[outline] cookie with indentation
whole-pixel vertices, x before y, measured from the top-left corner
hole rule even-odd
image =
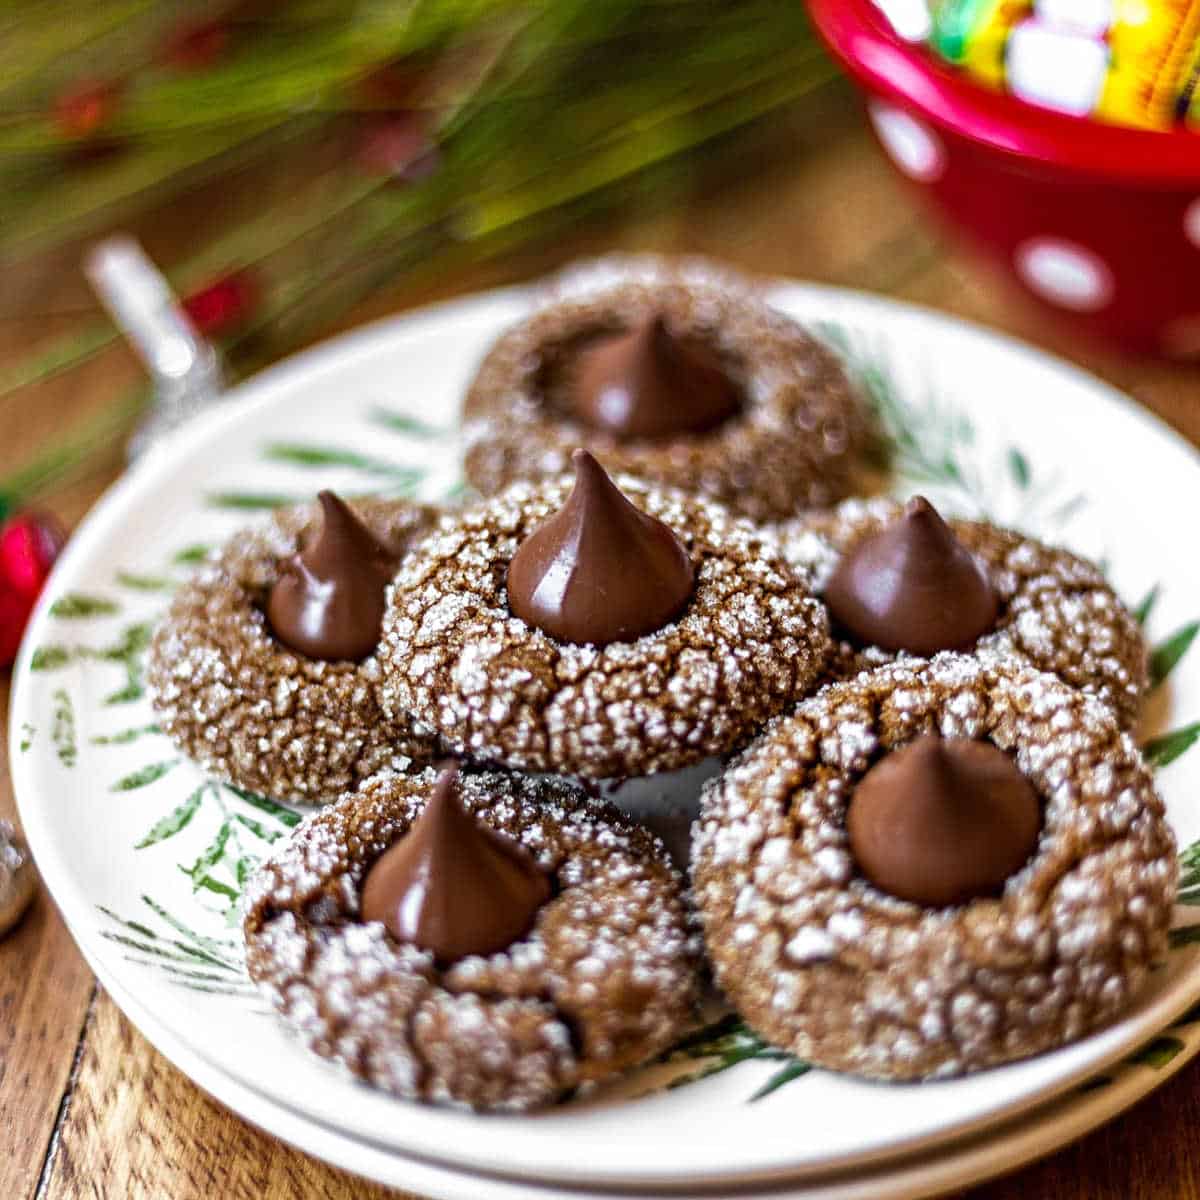
[[[1149,769],[1108,706],[1047,674],[996,655],[941,654],[929,661],[899,661],[830,686],[775,723],[703,792],[701,817],[693,832],[692,879],[716,979],[744,1018],[770,1042],[817,1064],[870,1077],[901,1080],[957,1075],[1028,1057],[1071,1042],[1115,1019],[1128,1007],[1165,951],[1178,872],[1175,842]],[[1002,830],[998,850],[977,836],[967,815],[952,808],[972,801],[953,776],[994,771],[997,758],[1003,778],[987,818],[1029,825],[1025,784],[1041,806],[1031,851],[1026,831]],[[929,753],[930,734],[971,753],[916,789],[912,772]],[[893,824],[894,849],[875,837],[855,807],[882,801],[885,820],[922,822],[921,833]],[[982,866],[946,858],[938,843],[965,833]]]
[[[613,256],[575,267],[548,284],[531,315],[503,335],[489,351],[471,385],[465,402],[463,428],[467,479],[484,495],[493,495],[515,482],[562,474],[577,446],[590,450],[608,470],[699,492],[757,520],[780,518],[805,507],[829,505],[853,490],[869,436],[864,411],[835,355],[791,319],[766,304],[757,288],[725,267],[702,259]]]
[[[323,661],[286,647],[274,634],[265,609],[286,563],[317,533],[319,508],[315,503],[280,511],[267,524],[238,532],[219,553],[180,588],[151,639],[146,680],[159,723],[175,744],[213,776],[253,791],[309,805],[332,800],[381,768],[426,764],[440,753],[433,734],[405,713],[387,717],[378,704],[379,662],[373,653],[361,661]],[[406,550],[434,525],[438,514],[430,507],[403,500],[357,500],[350,506],[374,537],[400,560]]]
[[[1096,565],[1068,551],[986,522],[950,519],[944,525],[975,564],[994,596],[993,614],[968,645],[943,645],[945,649],[991,651],[1020,659],[1106,701],[1127,728],[1135,724],[1149,686],[1148,648],[1139,624],[1112,589]],[[914,519],[907,511],[920,503],[881,498],[847,500],[828,513],[812,513],[777,525],[784,555],[831,606],[836,650],[831,662],[831,677],[844,678],[903,656],[904,651],[880,646],[844,627],[829,587],[843,563],[863,545]],[[976,610],[990,611],[960,567],[947,598],[958,604],[964,596]],[[946,585],[951,572],[930,568],[934,579]],[[927,597],[927,611],[936,601]]]
[[[678,539],[689,566],[690,594],[667,624],[628,640],[599,645],[567,641],[514,615],[508,591],[510,562],[533,532],[562,520],[574,502],[575,480],[562,478],[518,485],[451,515],[403,563],[391,590],[379,655],[383,666],[382,701],[389,713],[420,712],[457,753],[517,769],[571,774],[591,779],[630,778],[679,768],[738,749],[766,721],[809,693],[823,671],[830,646],[826,613],[781,558],[772,536],[708,500],[621,475],[614,480],[634,508]],[[624,566],[612,548],[603,556],[615,570],[611,589],[667,586],[630,560]],[[579,577],[553,559],[546,594]]]
[[[376,862],[412,830],[431,801],[438,777],[429,769],[421,774],[383,774],[304,822],[247,883],[245,929],[248,971],[292,1030],[313,1051],[393,1095],[480,1109],[518,1110],[536,1107],[646,1060],[673,1042],[693,1019],[699,984],[699,946],[685,904],[682,881],[656,838],[567,782],[489,773],[464,774],[458,784],[461,806],[493,836],[509,839],[553,881],[553,893],[537,910],[529,930],[509,947],[441,963],[431,951],[395,939],[380,921],[364,922],[360,911],[365,880]]]

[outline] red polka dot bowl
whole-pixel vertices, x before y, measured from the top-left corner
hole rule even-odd
[[[925,193],[934,208],[1006,269],[1027,295],[1081,332],[1132,352],[1200,359],[1200,133],[1151,131],[1120,127],[1046,110],[976,84],[918,44],[902,39],[872,0],[808,0],[816,30],[867,95],[868,115],[880,144],[897,169]]]

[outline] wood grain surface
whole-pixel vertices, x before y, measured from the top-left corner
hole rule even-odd
[[[1130,360],[1065,340],[986,269],[943,238],[891,172],[869,139],[850,93],[836,85],[809,112],[756,131],[653,194],[634,189],[620,214],[606,223],[556,238],[553,247],[507,253],[433,277],[410,279],[352,312],[339,329],[427,301],[535,275],[573,256],[618,248],[710,253],[752,270],[881,291],[1006,330],[1076,360],[1126,390],[1200,445],[1200,375],[1195,370]],[[213,1102],[151,1048],[93,981],[44,892],[17,933],[0,944],[0,1200],[151,1197],[181,1200],[318,1197],[330,1200],[372,1200],[392,1193],[328,1168],[245,1124]],[[970,1200],[1186,1200],[1200,1193],[1200,1067],[1192,1065],[1128,1114],[1050,1159],[968,1193]],[[0,475],[21,461],[56,431],[104,408],[138,377],[130,355],[118,348],[79,373],[0,401]],[[92,308],[70,252],[36,271],[8,272],[0,280],[0,363],[79,320]],[[253,180],[247,197],[223,192],[219,206],[203,195],[148,219],[136,230],[155,254],[168,259],[209,222],[253,200]],[[121,467],[116,449],[50,497],[47,505],[73,525]],[[0,778],[0,817],[14,815],[6,760]],[[0,688],[0,718],[7,727],[7,679]]]

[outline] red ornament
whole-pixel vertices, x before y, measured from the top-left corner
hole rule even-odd
[[[47,514],[21,513],[0,526],[0,667],[7,667],[14,660],[28,619],[53,565],[65,541],[65,535],[57,520]]]
[[[437,148],[427,137],[422,119],[415,113],[402,113],[383,119],[369,122],[363,128],[356,154],[356,158],[361,168],[370,174],[389,176],[408,183],[426,178],[436,169],[439,160]]]
[[[199,333],[208,336],[224,333],[244,323],[258,305],[260,293],[257,281],[249,271],[239,270],[221,277],[184,299],[182,307]]]
[[[61,94],[54,103],[54,117],[60,131],[66,138],[83,139],[92,137],[110,121],[119,104],[123,87],[119,81],[83,83]]]
[[[204,70],[220,58],[229,42],[231,28],[224,21],[215,20],[204,22],[180,25],[165,39],[160,48],[158,57],[163,63],[182,71]]]

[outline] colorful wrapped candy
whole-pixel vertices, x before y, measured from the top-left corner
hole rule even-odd
[[[1033,104],[1072,114],[1140,128],[1169,129],[1184,123],[1200,123],[1200,0],[933,0],[929,7],[928,42],[937,53],[986,85],[1005,90]],[[878,0],[886,12],[897,0]]]

